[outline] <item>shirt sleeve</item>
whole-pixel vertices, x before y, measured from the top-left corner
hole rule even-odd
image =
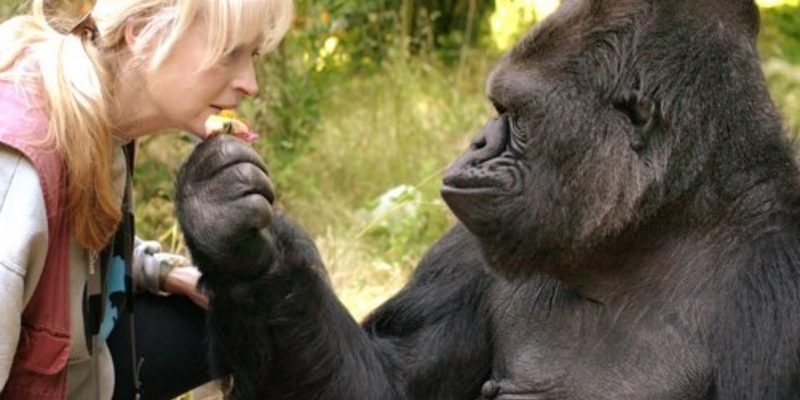
[[[17,151],[0,143],[0,392],[5,386],[15,354],[19,337],[22,311],[30,298],[42,272],[47,252],[48,233],[45,205],[38,175],[30,161]]]
[[[162,290],[166,276],[174,267],[181,267],[190,265],[189,260],[181,255],[174,254],[161,251],[161,247],[159,243],[155,241],[144,241],[136,236],[134,247],[132,270],[132,278],[137,291],[146,290],[154,294],[165,296],[170,294]]]

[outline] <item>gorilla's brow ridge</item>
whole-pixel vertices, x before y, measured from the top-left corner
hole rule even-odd
[[[530,69],[526,71],[521,71],[508,67],[501,66],[493,71],[487,80],[486,91],[486,96],[495,106],[507,109],[514,105],[521,105],[529,103],[534,98],[536,93],[540,93],[547,84],[544,79],[535,69]]]

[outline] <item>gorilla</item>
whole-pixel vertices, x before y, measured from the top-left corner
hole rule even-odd
[[[406,286],[359,324],[349,315],[330,287],[323,264],[311,238],[273,205],[274,191],[259,155],[235,137],[217,137],[198,145],[183,168],[177,184],[178,216],[192,257],[204,274],[201,285],[209,292],[210,356],[218,374],[229,376],[226,395],[232,399],[620,400],[800,399],[800,187],[793,152],[766,88],[754,42],[760,25],[754,0],[564,0],[556,12],[538,24],[500,61],[487,80],[486,91],[497,112],[445,174],[441,194],[459,222],[425,254]]]

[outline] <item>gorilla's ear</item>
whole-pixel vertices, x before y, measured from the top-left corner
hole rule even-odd
[[[641,93],[640,89],[626,90],[612,103],[615,109],[624,114],[632,126],[632,136],[630,139],[631,148],[636,152],[640,152],[644,150],[648,134],[652,132],[658,119],[656,103],[649,97]]]

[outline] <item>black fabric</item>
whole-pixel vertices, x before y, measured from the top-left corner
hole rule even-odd
[[[97,255],[96,264],[89,268],[98,268],[99,274],[90,274],[84,289],[83,319],[84,323],[85,340],[89,347],[89,352],[94,352],[91,347],[92,337],[101,333],[101,327],[105,324],[104,332],[101,336],[105,338],[126,306],[133,303],[132,267],[135,230],[135,223],[133,211],[132,186],[135,149],[135,142],[131,142],[123,147],[126,164],[126,178],[122,203],[122,217],[119,226],[107,246]],[[109,273],[113,276],[113,283],[109,284]],[[118,271],[109,271],[110,268],[118,268]]]
[[[114,327],[107,340],[115,368],[114,400],[138,399],[147,400],[171,399],[211,380],[206,355],[205,328],[206,312],[186,297],[175,295],[163,297],[146,292],[135,294],[131,278],[131,270],[135,228],[134,227],[132,191],[132,177],[135,143],[132,142],[124,148],[128,169],[128,174],[123,202],[123,221],[110,247],[113,255],[121,257],[125,264],[125,294],[111,298],[119,313]],[[91,332],[98,332],[99,320],[93,328]],[[134,369],[134,364],[138,364],[138,370]],[[104,261],[108,260],[109,254],[104,257]]]
[[[114,363],[115,377],[114,399],[122,400],[135,399],[136,391],[131,343],[135,335],[136,360],[140,365],[139,374],[141,399],[171,399],[211,380],[206,356],[205,329],[205,311],[183,296],[176,295],[165,297],[157,296],[147,292],[135,295],[134,304],[135,313],[131,314],[128,306],[107,340]],[[133,315],[135,329],[131,327],[131,315]]]

